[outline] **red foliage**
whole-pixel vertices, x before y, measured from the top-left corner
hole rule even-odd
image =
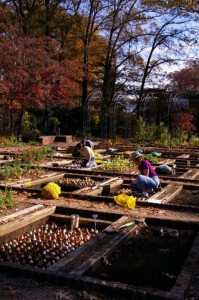
[[[178,113],[173,120],[175,128],[178,129],[185,130],[189,132],[192,132],[196,130],[196,126],[193,125],[192,122],[194,120],[194,116],[192,114],[188,113]]]
[[[190,66],[179,71],[177,71],[173,73],[170,75],[173,85],[177,92],[182,93],[198,93],[199,91],[199,67],[197,63],[195,66]]]
[[[72,106],[74,105],[72,95],[74,96],[77,92],[74,80],[73,79],[75,68],[68,63],[67,67],[61,66],[58,59],[60,50],[59,46],[55,40],[43,38],[34,38],[22,37],[12,34],[6,34],[2,33],[0,36],[0,63],[1,67],[0,82],[0,102],[8,107],[7,108],[13,111],[24,111],[29,108],[36,107],[39,109],[44,109],[47,104],[62,104]]]

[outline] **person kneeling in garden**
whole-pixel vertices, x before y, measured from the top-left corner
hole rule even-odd
[[[76,146],[78,150],[80,153],[80,157],[82,160],[81,167],[83,168],[87,168],[85,167],[89,168],[93,167],[95,164],[95,155],[93,151],[90,147],[86,146],[81,143],[78,143]]]
[[[155,168],[156,173],[160,175],[162,174],[163,175],[174,175],[174,171],[176,171],[171,167],[165,164],[162,164]]]
[[[79,142],[85,146],[86,146],[90,147],[93,151],[94,147],[94,143],[90,140],[81,140],[83,141]]]
[[[141,174],[137,175],[136,180],[132,180],[131,187],[134,190],[141,190],[142,194],[142,197],[148,197],[149,193],[153,193],[155,189],[159,186],[160,182],[157,174],[155,170],[149,161],[144,159],[141,153],[137,151],[135,151],[132,155],[130,160],[133,160],[136,165],[137,166],[140,173]]]

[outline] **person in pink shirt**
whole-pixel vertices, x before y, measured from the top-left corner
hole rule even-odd
[[[137,151],[135,151],[132,155],[130,160],[133,160],[136,165],[138,168],[140,174],[136,176],[136,180],[132,181],[131,186],[132,190],[141,190],[142,192],[142,196],[144,197],[148,197],[149,195],[148,193],[152,191],[159,186],[160,182],[157,174],[155,170],[149,161],[144,159],[141,153]]]

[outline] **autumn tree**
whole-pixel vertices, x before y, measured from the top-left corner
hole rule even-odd
[[[196,59],[193,63],[193,61],[189,61],[185,67],[178,71],[172,72],[169,76],[170,81],[171,79],[170,90],[171,88],[174,90],[178,93],[182,95],[189,95],[198,94],[199,92],[199,63]]]
[[[146,4],[152,6],[156,6],[158,5],[160,7],[175,8],[177,7],[182,8],[188,10],[193,10],[197,9],[199,2],[198,4],[198,0],[172,0],[174,1],[166,0],[142,0],[142,3],[146,5]]]
[[[106,19],[106,8],[107,6],[106,1],[98,0],[89,0],[86,8],[84,3],[80,8],[79,12],[80,12],[82,16],[79,20],[79,24],[77,23],[80,29],[76,31],[79,33],[79,37],[82,41],[83,45],[82,74],[82,105],[84,105],[88,95],[89,84],[93,76],[91,77],[92,74],[96,76],[99,71],[99,65],[103,58],[104,53],[103,48],[105,49],[106,45],[106,41],[102,37],[98,36],[99,31],[101,30],[104,23]],[[95,56],[97,59],[96,61]]]
[[[125,95],[125,84],[127,77],[130,82],[126,67],[129,62],[134,63],[139,55],[143,47],[141,41],[143,34],[142,25],[146,20],[143,8],[138,6],[140,1],[123,0],[119,1],[107,1],[107,9],[106,7],[107,17],[102,30],[107,40],[107,46],[103,66],[103,83],[102,87],[104,100],[107,108],[106,112],[108,120],[110,116],[110,109],[113,98],[119,92],[123,92]],[[110,124],[108,125],[108,135],[110,135]],[[122,76],[127,75],[123,82]]]
[[[10,134],[12,133],[13,127],[12,118],[13,120],[13,115],[17,113],[19,116],[18,136],[20,133],[21,123],[22,117],[25,111],[31,108],[45,109],[46,105],[74,105],[73,98],[77,90],[73,78],[75,70],[75,66],[69,62],[65,65],[60,65],[56,58],[59,54],[59,46],[53,39],[39,38],[29,38],[25,36],[18,36],[15,29],[13,32],[8,32],[0,35],[0,62],[1,68],[0,79],[0,99],[1,103],[10,114],[11,119],[10,126]],[[51,52],[48,51],[50,47]]]
[[[197,9],[196,1],[189,1],[121,0],[36,0],[5,0],[0,2],[3,13],[0,17],[1,46],[4,52],[8,49],[6,65],[2,58],[3,67],[3,83],[0,87],[3,101],[17,101],[15,108],[22,111],[34,105],[42,109],[55,103],[65,103],[70,107],[69,99],[76,98],[80,107],[84,105],[90,91],[97,87],[102,90],[105,107],[104,116],[109,122],[112,102],[117,93],[132,94],[139,90],[140,98],[148,83],[158,74],[157,80],[161,71],[160,66],[166,63],[170,64],[182,57],[183,47],[193,42],[194,31],[188,25],[193,16],[192,12]],[[20,30],[9,39],[9,26],[18,25]],[[109,123],[109,128],[104,128],[104,137],[111,132]],[[11,65],[16,67],[11,77]],[[30,48],[34,49],[35,62]],[[25,95],[25,90],[27,95],[24,99],[21,94]],[[8,82],[5,81],[6,75]]]
[[[197,29],[193,22],[193,14],[185,14],[180,10],[178,5],[173,2],[171,6],[171,1],[146,1],[148,0],[142,2],[149,8],[153,7],[154,11],[150,14],[152,18],[147,21],[148,27],[146,31],[146,38],[145,38],[147,49],[142,57],[143,57],[141,83],[139,92],[138,109],[138,116],[140,113],[139,104],[147,82],[152,88],[152,81],[156,86],[160,86],[159,82],[162,82],[164,71],[163,73],[162,66],[167,66],[176,65],[181,61],[186,61],[187,57],[186,48],[195,44]]]
[[[2,2],[4,3],[12,9],[13,13],[13,17],[15,17],[19,24],[24,35],[29,36],[50,36],[52,29],[55,25],[54,20],[54,16],[56,12],[58,7],[66,1],[58,0],[33,0],[35,1],[29,0],[24,1],[20,0],[7,0]]]
[[[192,133],[190,132],[194,132],[196,130],[196,126],[191,123],[194,121],[194,117],[191,113],[185,112],[184,113],[180,113],[176,114],[175,118],[173,118],[174,128],[175,129],[183,130]]]

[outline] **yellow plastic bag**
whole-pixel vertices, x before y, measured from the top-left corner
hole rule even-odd
[[[114,196],[114,201],[118,204],[124,207],[127,207],[131,209],[135,208],[136,202],[136,198],[132,197],[134,196],[129,196],[123,193],[121,194],[120,194],[116,196]]]
[[[49,183],[42,188],[41,192],[41,196],[45,198],[56,199],[58,198],[61,192],[61,188],[55,183],[51,182]]]

